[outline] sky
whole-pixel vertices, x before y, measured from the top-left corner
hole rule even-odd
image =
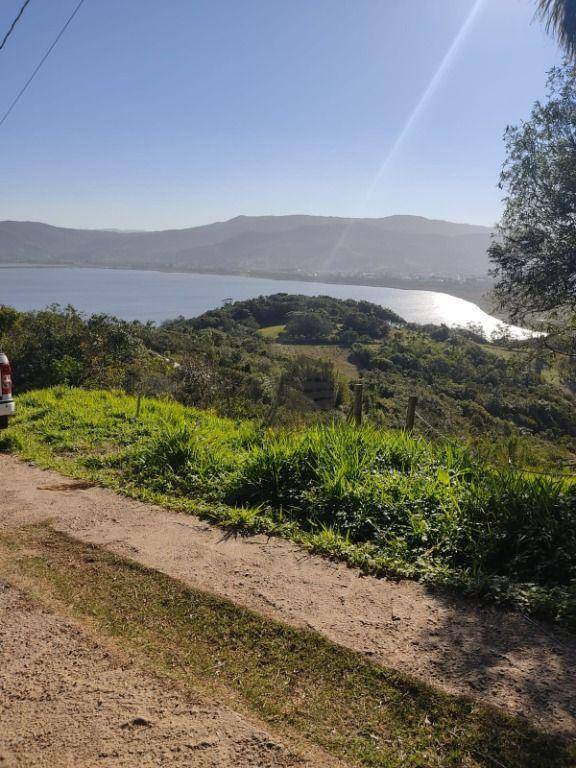
[[[527,117],[534,101],[545,96],[546,72],[561,61],[561,52],[534,17],[535,0],[163,0],[87,0],[25,94],[0,128],[0,219],[35,220],[62,226],[95,228],[160,229],[193,226],[243,215],[304,213],[339,216],[381,216],[404,213],[492,226],[500,216],[502,194],[497,185],[504,154],[503,129]],[[31,0],[0,56],[0,116],[4,113],[73,10],[78,0]],[[0,37],[7,28],[24,0],[1,0]]]

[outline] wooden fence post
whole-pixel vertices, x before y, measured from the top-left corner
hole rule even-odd
[[[139,392],[137,396],[135,418],[139,418],[141,406],[141,402],[142,396],[140,392]]]
[[[405,427],[406,431],[411,432],[413,431],[415,422],[416,408],[419,399],[415,396],[410,396],[408,402],[406,414],[406,418]]]
[[[363,409],[363,383],[356,383],[354,386],[354,400],[353,411],[355,425],[359,427],[362,423]]]

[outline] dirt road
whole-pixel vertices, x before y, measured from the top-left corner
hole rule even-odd
[[[56,528],[167,573],[195,587],[215,592],[267,615],[321,632],[332,640],[365,653],[377,661],[415,675],[448,691],[469,694],[514,713],[523,714],[546,730],[576,733],[576,640],[514,614],[475,605],[428,591],[424,586],[409,581],[397,582],[365,577],[353,569],[308,555],[286,541],[261,537],[233,538],[191,516],[180,515],[130,500],[99,488],[84,488],[76,482],[22,463],[12,457],[0,456],[0,528],[51,519]]]
[[[312,757],[295,754],[261,728],[230,710],[199,699],[193,700],[178,690],[135,667],[130,660],[88,636],[74,625],[47,612],[10,586],[0,582],[0,767],[24,766],[31,768],[73,768],[106,767],[197,766],[201,768],[279,768],[336,765],[316,752]]]

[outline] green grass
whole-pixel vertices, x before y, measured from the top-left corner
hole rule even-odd
[[[273,431],[247,421],[236,422],[166,401],[144,399],[139,419],[135,418],[135,399],[119,393],[58,388],[29,393],[19,398],[19,415],[0,441],[0,446],[69,475],[90,479],[136,497],[194,513],[219,524],[248,532],[263,532],[285,536],[315,552],[342,559],[370,573],[403,576],[474,592],[576,628],[576,485],[551,477],[499,470],[478,461],[464,444],[455,442],[434,443],[404,434],[342,424]]]
[[[532,768],[567,768],[576,764],[574,750],[560,739],[539,733],[524,722],[465,698],[442,693],[401,674],[370,663],[361,655],[336,645],[312,631],[296,629],[261,616],[218,597],[187,587],[178,581],[90,545],[82,544],[43,525],[15,531],[0,538],[3,568],[10,575],[18,574],[37,594],[66,607],[76,617],[88,620],[158,674],[169,676],[190,692],[202,691],[234,708],[259,717],[294,743],[310,742],[351,764],[377,768]]]
[[[283,332],[286,326],[284,325],[275,325],[258,329],[258,333],[265,338],[271,339],[273,340],[277,339],[279,335]]]

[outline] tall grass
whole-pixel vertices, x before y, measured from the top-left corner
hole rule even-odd
[[[386,571],[483,591],[576,626],[576,485],[544,476],[534,477],[485,465],[461,442],[434,443],[402,433],[338,424],[294,430],[268,430],[249,422],[235,422],[168,402],[145,400],[139,419],[134,419],[134,399],[118,394],[57,389],[31,393],[20,399],[20,414],[3,445],[66,471],[82,467],[104,482],[115,480],[171,498],[195,498],[237,513],[226,513],[227,522],[236,519],[247,529],[265,517],[269,525],[306,537],[320,551],[348,559],[374,571]]]

